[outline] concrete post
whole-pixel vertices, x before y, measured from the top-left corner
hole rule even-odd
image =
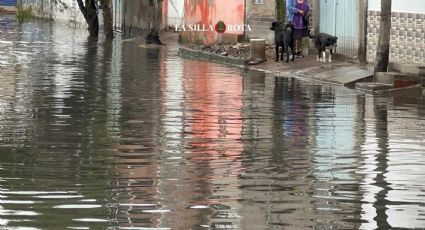
[[[265,61],[265,45],[266,47],[265,39],[250,39],[250,61],[253,63],[260,63]]]

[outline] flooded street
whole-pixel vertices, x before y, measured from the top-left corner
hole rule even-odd
[[[143,48],[134,42],[117,39],[112,43],[88,41],[86,32],[59,24],[37,21],[18,25],[10,16],[0,15],[0,229],[358,229],[425,228],[425,106],[423,102],[365,95],[344,87],[325,85],[289,78],[277,78],[258,72],[250,72],[222,65],[179,58],[178,47]]]

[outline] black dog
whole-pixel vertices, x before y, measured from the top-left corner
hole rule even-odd
[[[317,61],[324,62],[326,62],[326,50],[330,50],[329,62],[332,62],[332,56],[333,48],[337,46],[337,37],[324,33],[319,33],[319,34],[312,36],[309,37],[314,38],[315,45],[317,49],[318,52]]]
[[[280,22],[273,22],[270,28],[270,30],[275,31],[275,42],[276,56],[275,61],[277,62],[279,59],[279,48],[282,47],[281,52],[281,60],[283,60],[283,55],[284,51],[286,51],[287,57],[286,62],[289,62],[289,48],[291,49],[292,57],[291,61],[294,61],[294,28],[292,24],[288,24],[285,26]]]

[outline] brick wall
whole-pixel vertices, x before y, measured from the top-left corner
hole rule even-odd
[[[283,1],[283,4],[287,4],[285,0],[263,0],[263,4],[254,4],[255,0],[247,0],[246,5],[246,17],[247,23],[251,28],[252,32],[246,32],[246,39],[255,38],[261,38],[265,39],[270,44],[274,44],[274,32],[270,30],[271,23],[277,20],[277,11],[276,7],[277,7],[276,1]],[[310,28],[313,29],[313,1],[310,0],[310,10],[309,14],[310,24]],[[287,21],[286,16],[285,17],[285,21]]]
[[[274,32],[270,30],[271,23],[276,20],[276,0],[263,0],[261,4],[254,4],[255,0],[246,0],[246,22],[250,27],[252,31],[247,31],[246,36],[248,39],[253,38],[260,38],[265,39],[270,44],[274,43]]]
[[[425,63],[425,14],[392,12],[392,22],[390,50],[390,62],[409,63],[414,63],[421,64]],[[370,62],[374,62],[379,33],[379,28],[380,12],[376,11],[369,11],[368,15],[367,54],[367,60]]]

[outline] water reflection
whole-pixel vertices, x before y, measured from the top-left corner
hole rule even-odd
[[[366,96],[341,87],[319,85],[288,78],[277,78],[257,72],[248,72],[215,64],[178,58],[176,47],[141,48],[137,43],[116,39],[113,43],[88,41],[85,34],[58,24],[38,22],[18,24],[8,16],[0,16],[1,25],[7,23],[7,33],[0,33],[0,226],[6,228],[55,229],[299,229],[332,228],[336,229],[423,228],[425,172],[424,102]]]

